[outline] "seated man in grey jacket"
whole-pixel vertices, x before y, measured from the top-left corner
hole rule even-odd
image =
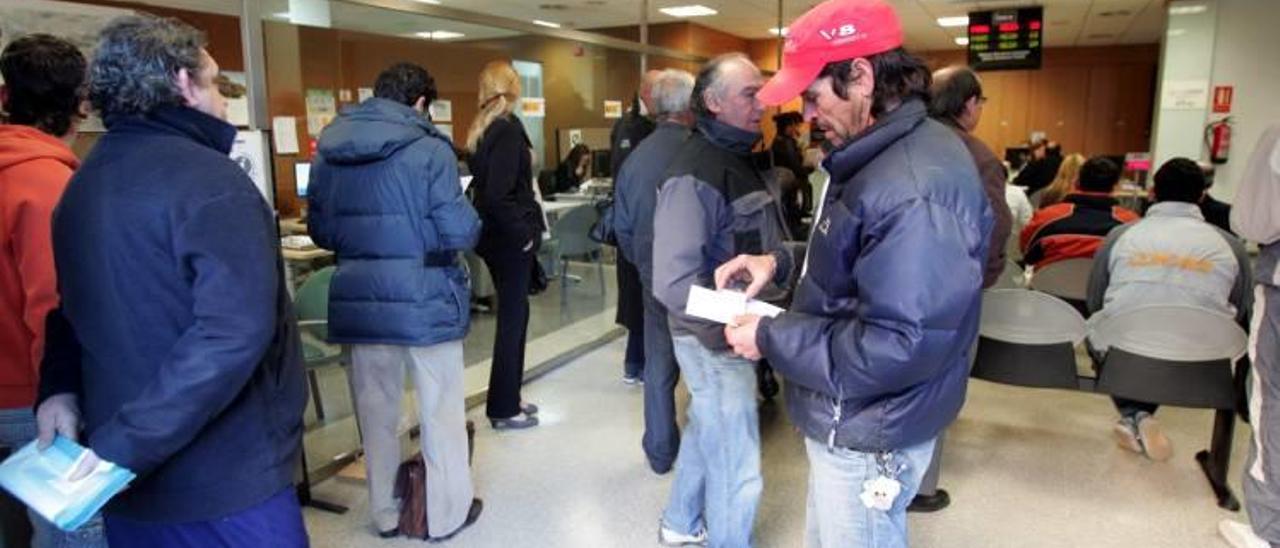
[[[1251,272],[1243,243],[1229,233],[1206,222],[1198,206],[1206,187],[1203,173],[1194,161],[1184,158],[1174,158],[1163,165],[1154,176],[1155,203],[1141,221],[1113,228],[1096,255],[1087,299],[1091,326],[1132,308],[1154,305],[1188,305],[1234,316],[1242,325],[1246,324],[1251,305]],[[1113,429],[1117,442],[1121,447],[1160,461],[1167,460],[1172,454],[1171,444],[1152,416],[1159,407],[1155,404],[1114,397],[1121,418]],[[1094,348],[1098,353],[1106,349]]]

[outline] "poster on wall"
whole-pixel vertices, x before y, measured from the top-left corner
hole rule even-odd
[[[299,146],[297,134],[297,121],[295,117],[287,116],[278,116],[273,118],[272,123],[272,128],[275,146],[277,154],[298,154],[299,150]]]
[[[247,94],[243,96],[238,98],[226,98],[227,104],[227,121],[233,125],[240,127],[249,127],[249,100]],[[236,72],[222,71],[221,74],[225,76],[232,82],[247,88],[247,78],[245,73],[241,72]]]
[[[307,130],[309,135],[314,137],[319,136],[323,129],[335,118],[337,113],[335,96],[332,90],[324,89],[307,89],[306,96]]]
[[[1163,83],[1160,109],[1165,110],[1201,110],[1207,106],[1208,98],[1208,82],[1204,80],[1170,80]]]
[[[440,122],[447,123],[452,122],[452,104],[450,100],[440,99],[432,102],[429,106],[430,117],[433,122]]]
[[[581,129],[570,129],[568,133],[569,144],[570,148],[571,148],[583,143],[583,135]]]
[[[533,98],[527,97],[521,99],[520,108],[521,115],[534,118],[544,118],[546,115],[546,103],[545,98]]]
[[[452,124],[435,124],[436,128],[453,142],[455,139],[453,133],[453,128]]]
[[[623,103],[619,100],[604,100],[604,117],[607,119],[620,119],[623,115]]]
[[[368,99],[373,97],[375,91],[371,88],[361,87],[357,89],[357,97],[359,102],[362,102]]]
[[[233,161],[244,170],[262,195],[268,206],[274,208],[267,162],[268,154],[263,132],[257,131],[242,130],[237,132],[232,148],[229,154]]]
[[[339,90],[339,99],[341,102],[348,103],[352,102],[353,98],[352,90],[344,88]]]

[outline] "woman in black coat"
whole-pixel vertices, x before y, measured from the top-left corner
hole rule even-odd
[[[556,183],[554,189],[556,193],[575,192],[578,188],[590,175],[591,152],[588,146],[580,143],[574,146],[556,170]]]
[[[531,143],[520,121],[513,113],[520,94],[519,76],[506,61],[494,61],[485,66],[480,76],[480,109],[470,129],[467,145],[472,152],[469,165],[474,178],[476,208],[484,225],[476,250],[489,269],[497,294],[497,322],[489,384],[486,413],[495,429],[520,429],[537,425],[537,407],[521,399],[529,310],[528,296],[537,253],[545,226],[533,190]]]

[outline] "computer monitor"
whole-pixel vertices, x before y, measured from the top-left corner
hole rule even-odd
[[[295,173],[295,180],[297,195],[300,197],[306,197],[309,184],[310,167],[310,163],[296,163],[294,167]]]
[[[611,151],[606,149],[593,150],[591,163],[592,167],[592,177],[597,178],[608,178],[612,177],[611,168]]]

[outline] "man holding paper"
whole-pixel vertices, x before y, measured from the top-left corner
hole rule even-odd
[[[295,323],[284,284],[279,243],[271,210],[246,174],[228,156],[237,130],[225,121],[226,104],[214,82],[218,69],[202,33],[177,20],[128,15],[115,20],[102,31],[90,69],[89,97],[108,128],[72,179],[55,212],[52,231],[61,307],[50,314],[36,416],[41,444],[48,445],[56,433],[89,447],[76,478],[87,474],[100,459],[137,473],[137,481],[109,502],[103,512],[108,543],[113,547],[154,546],[305,547],[307,538],[293,484],[300,447],[306,392]]]
[[[695,79],[691,102],[697,125],[673,160],[660,187],[653,222],[653,296],[667,309],[675,356],[692,398],[675,465],[676,476],[668,506],[660,522],[660,541],[668,546],[708,542],[710,546],[749,547],[755,513],[762,488],[754,361],[734,356],[725,340],[721,323],[693,316],[699,297],[692,289],[712,286],[714,268],[738,254],[774,253],[767,259],[783,265],[777,272],[789,273],[792,257],[782,246],[784,230],[779,209],[747,157],[760,137],[759,124],[764,107],[754,96],[764,81],[758,69],[742,54],[731,54],[708,61]],[[715,317],[716,296],[710,295],[710,317]],[[745,297],[739,297],[738,314],[745,310]],[[785,278],[779,278],[775,286],[784,286]]]
[[[893,8],[882,0],[828,0],[790,25],[782,68],[760,91],[759,100],[778,105],[802,95],[805,112],[834,146],[823,166],[831,174],[790,309],[776,318],[740,317],[724,333],[737,354],[751,360],[764,356],[786,380],[789,415],[805,435],[810,468],[806,534],[809,546],[906,546],[906,511],[929,464],[936,438],[957,415],[963,403],[969,370],[968,353],[977,336],[984,265],[994,220],[971,156],[953,130],[927,117],[930,74],[924,62],[901,49],[902,31]],[[739,257],[716,270],[718,286],[748,278],[750,295],[785,271],[772,257]]]

